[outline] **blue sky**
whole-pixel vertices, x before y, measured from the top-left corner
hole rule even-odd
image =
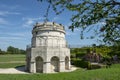
[[[11,45],[12,46],[22,49],[26,49],[26,45],[31,44],[31,37],[32,37],[31,33],[33,26],[36,22],[43,22],[44,20],[43,14],[44,15],[46,11],[46,9],[47,3],[40,4],[37,0],[0,0],[0,49],[5,50],[6,50],[7,47]],[[71,23],[70,20],[70,16],[73,14],[70,12],[66,11],[61,14],[56,16],[54,12],[51,9],[50,12],[49,16],[50,22],[55,22],[60,23],[64,25],[66,30],[66,38],[69,44],[79,45],[83,46],[84,45],[88,45],[95,44],[93,43],[99,44],[96,39],[87,39],[81,40],[80,37],[80,31],[81,30],[77,29],[73,32],[68,29],[68,27]],[[90,36],[88,35],[93,33],[91,33],[85,35],[88,36]]]

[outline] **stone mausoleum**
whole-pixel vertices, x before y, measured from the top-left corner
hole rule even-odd
[[[49,73],[60,72],[64,72],[70,69],[70,50],[67,45],[67,41],[65,39],[65,30],[63,25],[52,22],[45,22],[43,23],[36,23],[33,28],[32,33],[32,39],[31,44],[32,42],[31,46],[29,46],[27,47],[26,64],[26,68],[29,72],[34,73]]]

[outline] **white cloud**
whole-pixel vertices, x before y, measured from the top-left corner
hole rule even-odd
[[[12,5],[0,4],[0,6],[2,9],[15,10],[21,7],[18,5]]]
[[[0,16],[13,15],[20,15],[21,13],[16,12],[4,11],[0,11]]]
[[[11,15],[18,15],[22,13],[14,12],[4,11],[0,11],[0,16],[4,16]],[[8,21],[3,18],[0,18],[0,24],[6,24],[4,25],[9,24],[10,25]]]
[[[0,39],[3,40],[7,41],[14,40],[21,40],[23,38],[19,37],[11,37],[5,36],[7,37],[1,37],[0,35]]]
[[[71,31],[66,31],[66,35],[71,36],[72,35],[76,35],[76,33]]]
[[[69,22],[69,23],[65,25],[66,35],[70,36],[71,35],[77,35],[77,34],[79,30],[78,29],[74,29],[74,31],[71,31],[71,29],[69,29],[69,27],[71,24],[71,22]]]
[[[35,20],[27,20],[23,25],[23,27],[28,27],[32,25],[33,25],[34,21]]]
[[[17,37],[7,37],[9,36],[3,37],[5,36],[1,37],[0,35],[0,49],[5,50],[6,50],[7,47],[11,45],[12,46],[18,47],[24,49],[25,49],[25,48],[27,44],[25,43],[30,42],[28,39]],[[22,45],[22,46],[21,47],[21,45]]]
[[[29,26],[33,25],[34,21],[35,20],[29,19],[23,24],[23,27],[31,27]]]
[[[4,36],[13,37],[26,38],[26,36],[30,36],[31,34],[28,32],[9,32],[3,33],[5,32],[0,32],[0,35]]]
[[[26,32],[22,32],[18,33],[7,33],[12,36],[25,37],[28,35],[30,36],[30,33]]]
[[[8,24],[8,23],[5,19],[1,18],[0,19],[0,24]]]
[[[52,22],[57,22],[55,21],[60,20],[60,18],[58,17],[54,17],[52,20]]]
[[[39,17],[37,18],[23,18],[23,20],[25,23],[21,26],[25,27],[29,27],[33,25],[37,22],[45,19],[43,17]]]
[[[44,17],[40,17],[34,18],[29,18],[23,17],[22,20],[31,20],[36,21],[37,20],[41,20],[46,19]]]
[[[0,31],[0,48],[3,49],[7,49],[5,48],[11,45],[13,46],[14,44],[15,47],[19,47],[20,48],[25,49],[26,45],[30,43],[31,37],[32,36],[30,32],[28,31],[26,31],[22,32],[24,31],[18,32],[14,31],[16,32],[14,32]],[[16,46],[16,44],[17,44],[17,45]]]

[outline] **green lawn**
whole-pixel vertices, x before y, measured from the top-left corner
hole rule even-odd
[[[0,80],[120,80],[120,64],[115,64],[117,65],[112,65],[112,66],[111,68],[107,68],[106,70],[106,68],[93,70],[89,70],[79,69],[75,71],[71,72],[62,73],[48,74],[0,74]]]
[[[120,80],[120,64],[114,64],[116,65],[112,65],[111,68],[105,68],[93,70],[89,70],[79,69],[75,71],[71,72],[58,73],[52,74],[0,74],[0,80]],[[12,61],[16,60],[20,61],[24,61],[25,59],[25,55],[2,55],[5,57],[1,57],[1,54],[0,56],[1,60],[0,62],[2,62],[3,59],[3,62],[5,58],[7,63],[7,61],[9,62],[9,60]],[[14,67],[19,66],[25,63],[15,63],[14,66],[13,65],[13,63],[9,63],[10,64],[6,63],[8,64],[4,64],[2,67],[5,68],[7,67],[5,66],[10,67]],[[1,68],[1,64],[0,65]]]
[[[25,55],[0,55],[0,68],[10,68],[18,66],[25,65]]]

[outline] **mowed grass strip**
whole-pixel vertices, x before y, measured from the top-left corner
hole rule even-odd
[[[17,61],[25,61],[25,55],[0,55],[0,62],[4,62]]]
[[[0,80],[120,80],[120,75],[119,77],[120,73],[120,64],[115,64],[117,65],[112,65],[111,68],[105,68],[93,70],[89,70],[79,69],[75,71],[71,72],[62,73],[48,74],[0,74]]]
[[[13,68],[23,65],[25,65],[25,63],[0,63],[0,68]]]
[[[0,68],[13,68],[18,66],[25,65],[25,55],[0,55]]]

